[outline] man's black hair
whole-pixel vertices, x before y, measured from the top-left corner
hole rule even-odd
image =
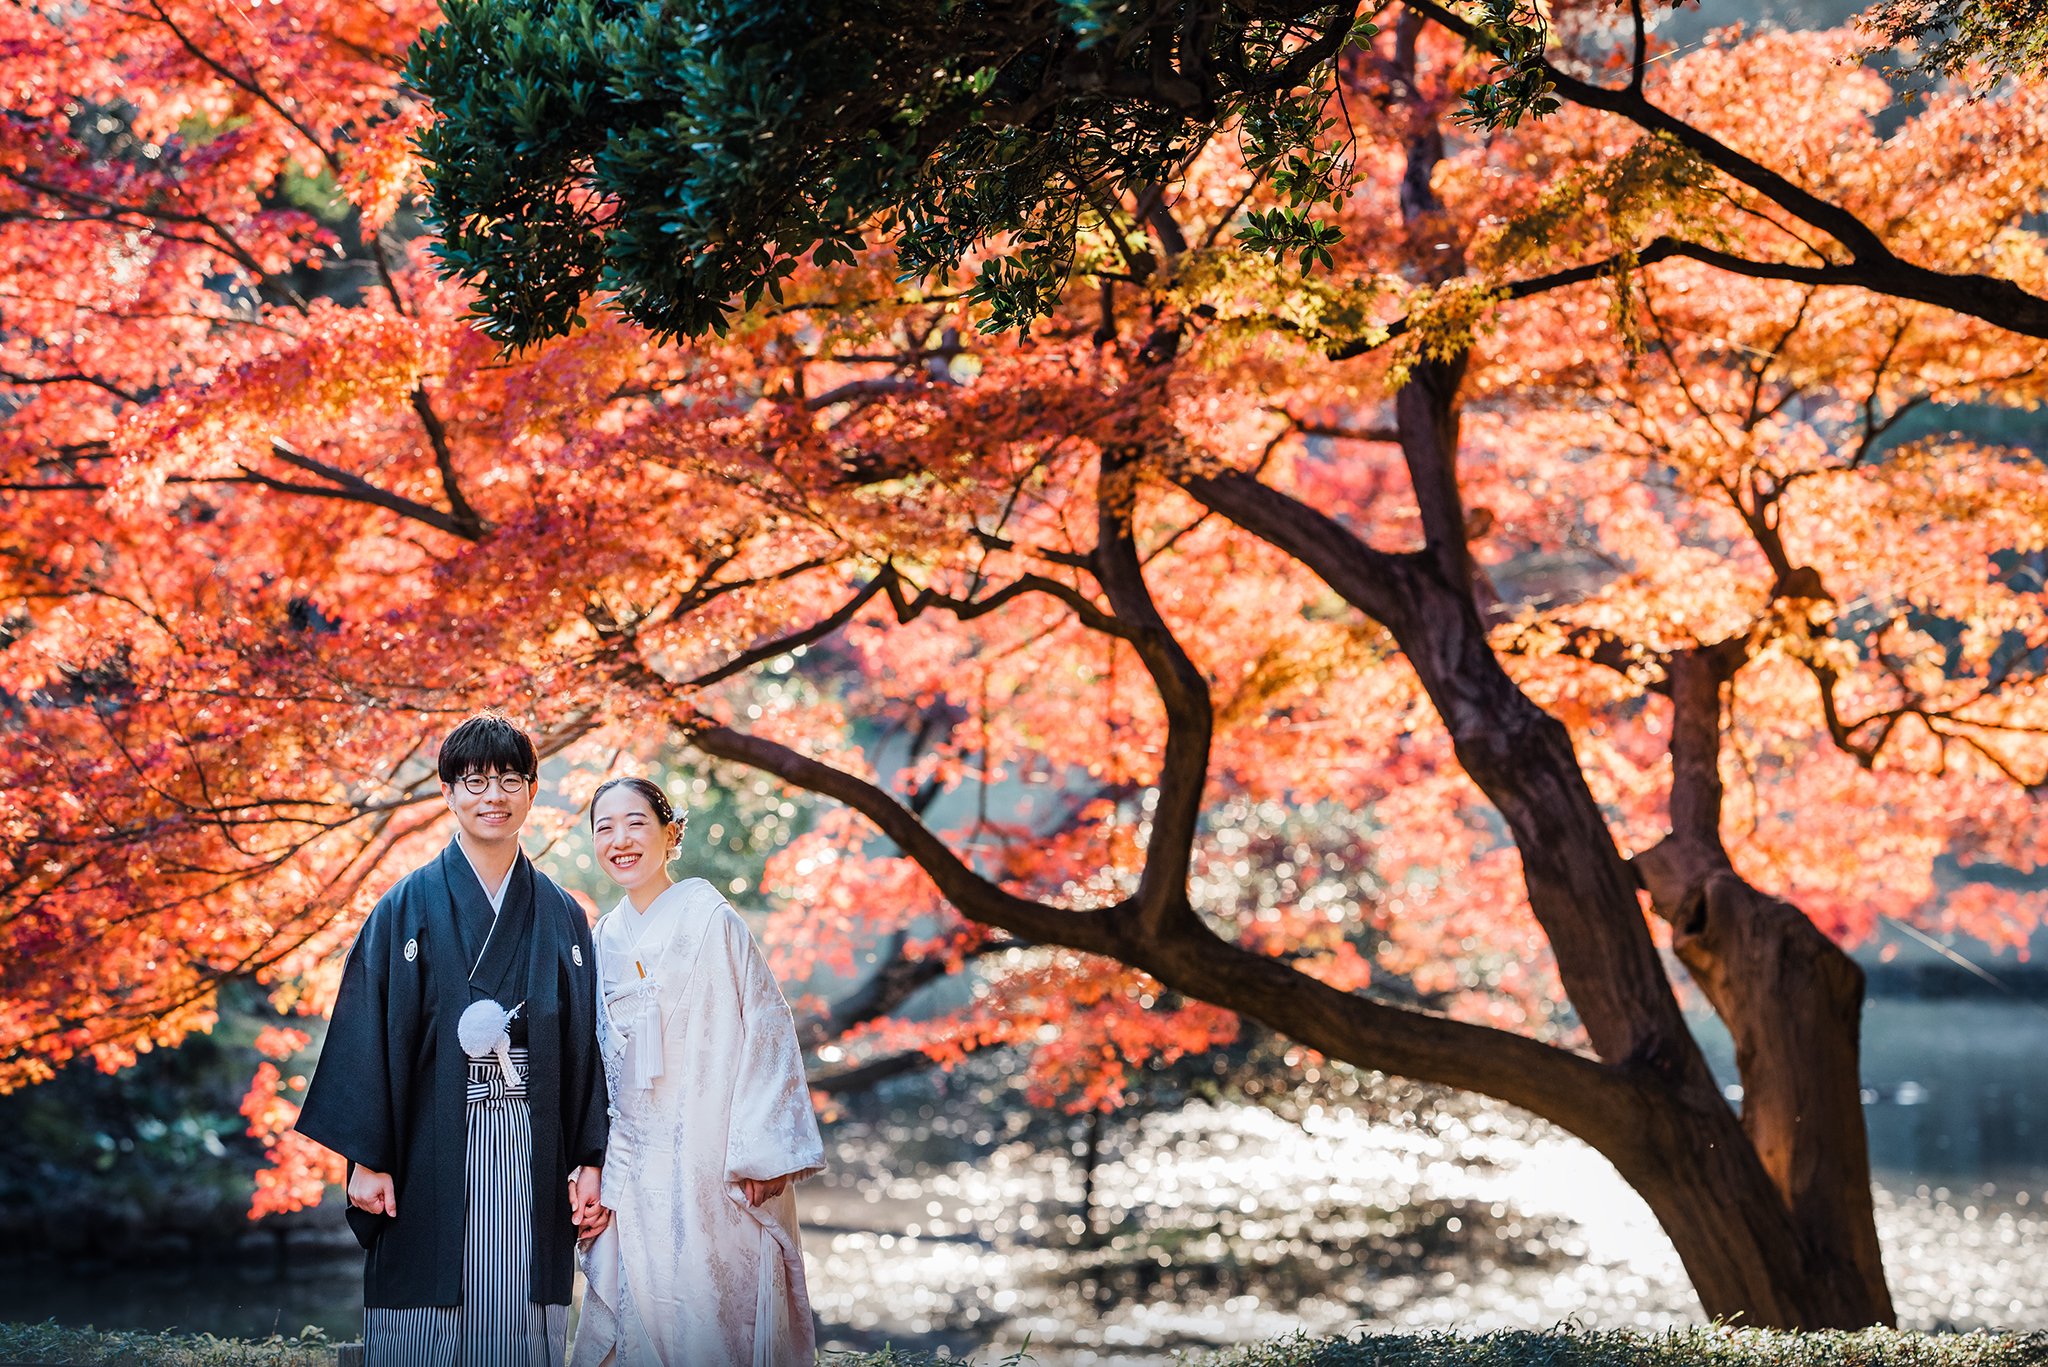
[[[439,778],[443,783],[452,784],[469,774],[516,773],[537,780],[538,761],[536,749],[530,737],[521,729],[496,712],[485,712],[469,718],[451,732],[441,746],[438,761]]]

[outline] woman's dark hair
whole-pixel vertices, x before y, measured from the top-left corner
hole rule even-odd
[[[642,797],[664,827],[677,824],[678,818],[670,801],[661,788],[650,780],[635,775],[608,779],[596,789],[591,798],[590,823],[594,830],[596,804],[605,793],[617,787],[626,787]]]
[[[443,741],[438,758],[438,772],[442,783],[451,784],[470,774],[515,773],[537,780],[538,761],[536,749],[531,739],[525,732],[497,712],[482,712],[464,721]]]

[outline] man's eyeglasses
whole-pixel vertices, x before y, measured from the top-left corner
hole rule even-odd
[[[495,775],[477,774],[473,773],[459,780],[462,787],[471,795],[484,795],[495,784],[501,792],[508,796],[517,796],[526,791],[531,781],[528,776],[516,773],[506,773]]]

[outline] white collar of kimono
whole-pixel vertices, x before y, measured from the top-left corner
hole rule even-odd
[[[506,874],[493,891],[459,836],[454,840],[485,893],[494,917],[501,912],[506,893],[509,886],[512,871],[509,867]],[[517,858],[515,854],[514,865],[516,866]]]
[[[624,1036],[620,1078],[630,1090],[648,1090],[665,1072],[665,1036],[668,1022],[682,1003],[679,998],[664,1014],[661,1001],[662,974],[686,924],[685,916],[691,903],[716,892],[703,879],[688,879],[665,888],[642,913],[635,909],[628,895],[605,920],[621,927],[611,938],[629,941],[610,951],[633,963],[633,975],[619,974],[623,987],[608,988],[601,997],[603,1011],[613,1030]],[[668,927],[657,952],[650,953],[643,944],[662,922]],[[620,1021],[614,1010],[630,1004],[630,1016]],[[691,962],[679,962],[679,970],[686,978],[691,970]]]
[[[714,891],[705,879],[692,877],[671,883],[652,901],[644,912],[633,906],[630,894],[622,897],[614,909],[617,919],[622,925],[644,928],[652,923],[658,912],[679,910],[705,890]]]
[[[622,897],[611,913],[601,918],[596,932],[609,952],[618,953],[638,963],[640,977],[654,978],[657,962],[666,959],[668,949],[679,937],[691,908],[707,899],[714,906],[719,898],[715,888],[704,879],[692,877],[671,884],[659,894],[643,913],[633,906],[630,895]],[[647,944],[661,926],[667,926],[667,933],[654,947]],[[652,956],[642,952],[651,949]]]

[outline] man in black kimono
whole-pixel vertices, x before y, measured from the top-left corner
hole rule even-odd
[[[501,717],[485,713],[463,723],[443,743],[438,762],[442,791],[461,829],[439,857],[403,878],[377,903],[349,954],[330,1027],[296,1129],[349,1160],[348,1222],[366,1249],[365,1344],[370,1367],[561,1367],[579,1221],[598,1219],[599,1172],[607,1137],[607,1102],[594,1034],[596,965],[587,919],[577,904],[524,857],[517,838],[534,798],[538,759],[530,737]]]

